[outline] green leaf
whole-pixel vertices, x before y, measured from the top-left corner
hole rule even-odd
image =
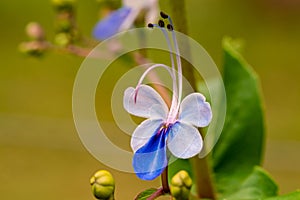
[[[252,200],[262,199],[268,197],[274,196],[277,194],[278,188],[274,181],[273,180],[261,167],[255,167],[253,171],[244,181],[239,188],[238,191],[226,198],[226,199],[231,200],[238,200],[247,199],[247,200],[254,199]]]
[[[293,192],[285,195],[274,197],[263,199],[266,200],[296,200],[300,199],[300,190]]]
[[[228,38],[223,39],[224,59],[224,71],[223,76],[227,99],[227,110],[225,122],[223,130],[219,140],[214,148],[212,156],[213,158],[214,170],[218,193],[222,196],[227,196],[237,191],[242,183],[252,171],[254,166],[260,165],[261,161],[264,138],[264,120],[262,104],[262,98],[259,83],[257,76],[250,66],[243,58],[237,50],[240,47],[238,43]]]
[[[157,191],[157,189],[153,188],[149,188],[151,189],[148,189],[140,193],[139,193],[135,199],[136,200],[147,200],[151,195]]]

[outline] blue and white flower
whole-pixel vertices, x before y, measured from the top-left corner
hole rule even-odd
[[[147,119],[140,124],[135,130],[131,139],[131,147],[134,152],[133,163],[133,167],[137,176],[142,179],[147,180],[152,180],[161,174],[168,165],[168,151],[178,158],[187,159],[199,154],[203,146],[203,141],[197,127],[203,127],[208,126],[212,118],[212,113],[210,105],[202,94],[198,93],[194,93],[187,95],[181,102],[182,90],[182,72],[178,46],[173,28],[172,22],[170,16],[163,16],[169,19],[169,29],[172,33],[172,37],[176,55],[177,70],[176,72],[173,56],[170,52],[172,67],[167,66],[163,64],[156,64],[147,69],[142,76],[135,88],[130,87],[125,90],[123,102],[125,110],[131,114],[137,116]],[[173,91],[170,109],[161,96],[150,86],[141,83],[149,71],[158,67],[162,67],[168,71],[173,81]],[[166,37],[170,50],[172,47],[166,29],[159,26],[151,24],[151,27],[157,27],[161,29]]]
[[[104,40],[112,36],[121,31],[127,30],[132,27],[135,20],[141,11],[145,11],[145,24],[155,21],[159,13],[158,0],[123,0],[123,6],[106,17],[97,23],[94,29],[93,34],[95,38],[100,40]]]

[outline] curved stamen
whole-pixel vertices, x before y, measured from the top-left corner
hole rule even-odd
[[[182,96],[182,68],[180,56],[180,52],[178,46],[178,44],[175,33],[173,30],[174,25],[173,24],[172,20],[170,16],[168,16],[168,20],[172,28],[173,29],[168,29],[171,31],[172,35],[173,42],[176,54],[176,58],[178,71],[178,88],[179,92],[178,97],[178,104],[176,110],[177,112],[179,109],[179,108]]]
[[[165,25],[163,21],[164,20],[159,20],[158,24],[150,24],[147,26],[151,28],[155,27],[160,29],[163,33],[167,41],[170,53],[171,62],[172,66],[172,70],[173,76],[172,74],[173,82],[173,92],[172,101],[169,113],[167,120],[167,123],[174,123],[175,120],[177,116],[179,110],[180,104],[182,97],[182,68],[180,54],[176,37],[175,33],[173,30],[173,23],[171,17],[166,14],[162,12],[160,14],[163,19],[168,19],[169,23],[167,26],[167,30],[171,31],[173,43],[175,50],[177,66],[177,76],[176,75],[175,65],[173,56],[172,52],[172,48],[171,41],[167,32],[166,33]],[[178,87],[177,84],[177,78],[178,76]]]
[[[172,50],[171,40],[170,39],[168,34],[166,30],[159,25],[155,24],[151,24],[153,28],[154,27],[159,28],[163,33],[167,42],[169,50],[171,63],[172,67],[173,77],[173,85],[177,85],[177,80],[175,66]],[[179,105],[178,96],[178,89],[176,86],[176,90],[173,90],[172,102],[171,105],[167,122],[173,122],[175,117],[176,117],[177,113],[177,109]]]
[[[172,52],[172,48],[171,41],[167,32],[165,29],[160,27],[159,25],[155,24],[151,24],[152,26],[160,29],[163,33],[167,42],[167,43],[169,50],[170,57],[171,63],[173,74],[173,75],[175,78],[173,81],[173,85],[175,82],[175,85],[177,80],[176,75],[176,73],[174,59]],[[177,90],[176,93],[178,92]]]
[[[170,67],[166,65],[162,64],[155,64],[150,67],[144,72],[139,80],[139,81],[136,87],[135,92],[134,101],[136,102],[138,91],[139,88],[141,84],[145,78],[148,73],[152,70],[156,68],[161,67],[167,70],[169,73],[172,79],[174,80],[174,75],[170,69]],[[173,84],[173,90],[177,90],[177,86]]]

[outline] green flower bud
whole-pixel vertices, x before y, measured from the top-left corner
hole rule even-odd
[[[66,19],[62,19],[56,22],[56,32],[61,33],[59,32],[64,32],[66,33],[71,32],[71,31],[73,27],[72,26],[72,22],[71,24],[70,20]]]
[[[55,44],[59,45],[60,46],[66,46],[71,43],[71,36],[67,33],[59,33],[55,36],[54,40]]]
[[[180,171],[172,177],[171,181],[170,186],[171,193],[175,200],[188,200],[189,198],[190,190],[192,186],[192,180],[187,172],[183,170]]]
[[[25,29],[27,34],[31,39],[36,40],[44,40],[45,36],[44,31],[40,24],[35,22],[31,22],[27,24],[26,29]]]
[[[77,0],[52,0],[52,3],[55,9],[57,9],[59,11],[72,11],[75,5],[76,1]]]
[[[111,172],[109,172],[105,170],[99,170],[92,176],[90,180],[90,184],[92,185],[92,191],[94,195],[97,199],[104,200],[112,200],[114,199],[114,195],[115,185],[114,179],[110,173]]]
[[[36,41],[33,41],[29,42],[24,42],[19,45],[19,50],[20,52],[30,56],[34,56],[38,57],[42,55],[43,55],[47,48],[47,44],[44,42]]]

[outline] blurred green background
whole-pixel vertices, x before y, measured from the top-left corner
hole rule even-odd
[[[83,59],[70,55],[50,53],[40,59],[29,58],[24,56],[17,51],[18,44],[27,39],[23,29],[29,21],[36,21],[42,24],[46,31],[48,39],[53,39],[54,15],[50,2],[46,0],[14,1],[0,0],[0,36],[1,44],[0,49],[2,62],[0,70],[0,199],[70,199],[74,200],[93,199],[90,189],[89,178],[97,170],[101,168],[109,169],[92,157],[82,145],[76,132],[72,117],[72,87],[77,72]],[[241,38],[247,43],[243,54],[247,60],[254,68],[260,77],[264,94],[267,125],[267,141],[264,165],[281,187],[280,194],[300,188],[300,162],[299,158],[300,150],[300,83],[299,79],[300,71],[299,57],[300,49],[300,0],[186,0],[190,35],[206,48],[218,65],[222,63],[221,39],[225,35]],[[159,185],[158,181],[146,182],[140,181],[133,175],[111,170],[117,181],[117,199],[133,199],[136,193],[146,187]],[[89,35],[93,26],[97,22],[98,12],[97,3],[93,0],[78,0],[77,18],[80,29],[84,34]],[[161,9],[168,11],[169,1],[161,1]]]

